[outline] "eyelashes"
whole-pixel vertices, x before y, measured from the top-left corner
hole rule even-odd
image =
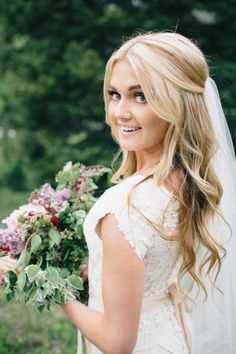
[[[146,100],[145,95],[141,92],[137,92],[136,94],[135,92],[135,97],[140,97],[141,98],[141,102],[146,102]]]
[[[137,102],[138,101],[140,103],[146,103],[146,99],[144,93],[142,92],[135,92],[134,94],[134,98],[138,98]],[[121,98],[121,95],[117,92],[113,90],[108,90],[108,95],[113,99],[117,101]]]
[[[114,99],[117,100],[121,97],[120,96],[116,91],[110,90],[109,89],[108,94],[109,96]]]

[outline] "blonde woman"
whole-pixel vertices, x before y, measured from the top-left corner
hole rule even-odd
[[[90,287],[89,307],[75,300],[63,305],[64,310],[87,340],[87,350],[92,354],[166,354],[209,353],[213,354],[236,353],[236,343],[232,332],[236,323],[234,295],[235,287],[232,272],[236,252],[235,241],[235,212],[230,205],[236,200],[235,171],[235,159],[228,129],[213,82],[209,77],[208,65],[202,52],[192,41],[177,33],[149,33],[134,37],[127,41],[112,55],[107,64],[104,85],[106,120],[122,154],[122,163],[111,180],[116,184],[104,193],[91,210],[85,221],[84,230],[89,250],[88,274]],[[192,314],[187,314],[191,306]]]

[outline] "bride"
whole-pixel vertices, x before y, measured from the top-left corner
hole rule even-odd
[[[89,251],[88,277],[89,281],[89,305],[85,306],[78,301],[72,301],[61,306],[78,329],[86,339],[88,352],[92,354],[104,353],[109,354],[185,354],[189,353],[206,354],[236,353],[236,337],[232,332],[236,328],[235,287],[233,272],[236,261],[236,220],[235,216],[236,187],[235,178],[236,174],[235,159],[231,139],[214,82],[210,79],[208,65],[202,52],[193,42],[179,34],[162,32],[139,35],[128,40],[112,55],[107,64],[104,85],[106,121],[111,128],[111,134],[120,147],[122,162],[112,179],[115,185],[108,189],[98,200],[88,214],[83,227]],[[79,344],[77,353],[83,353]]]

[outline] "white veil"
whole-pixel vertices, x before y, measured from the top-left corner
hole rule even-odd
[[[219,216],[216,216],[210,227],[210,231],[215,238],[223,244],[226,249],[227,254],[223,261],[221,271],[216,283],[217,287],[222,291],[223,295],[215,288],[212,292],[212,287],[209,281],[205,280],[208,293],[208,299],[207,301],[197,305],[191,315],[192,321],[192,354],[231,354],[236,353],[236,165],[233,145],[226,119],[223,112],[217,88],[214,81],[208,77],[205,88],[204,98],[211,120],[215,135],[218,141],[219,147],[213,160],[213,165],[223,187],[223,194],[220,205],[220,209],[231,228],[232,234],[228,227]]]

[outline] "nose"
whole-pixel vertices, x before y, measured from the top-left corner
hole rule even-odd
[[[132,116],[132,114],[128,106],[124,101],[120,100],[118,104],[116,106],[114,113],[115,118],[119,120],[126,119],[130,119]]]

